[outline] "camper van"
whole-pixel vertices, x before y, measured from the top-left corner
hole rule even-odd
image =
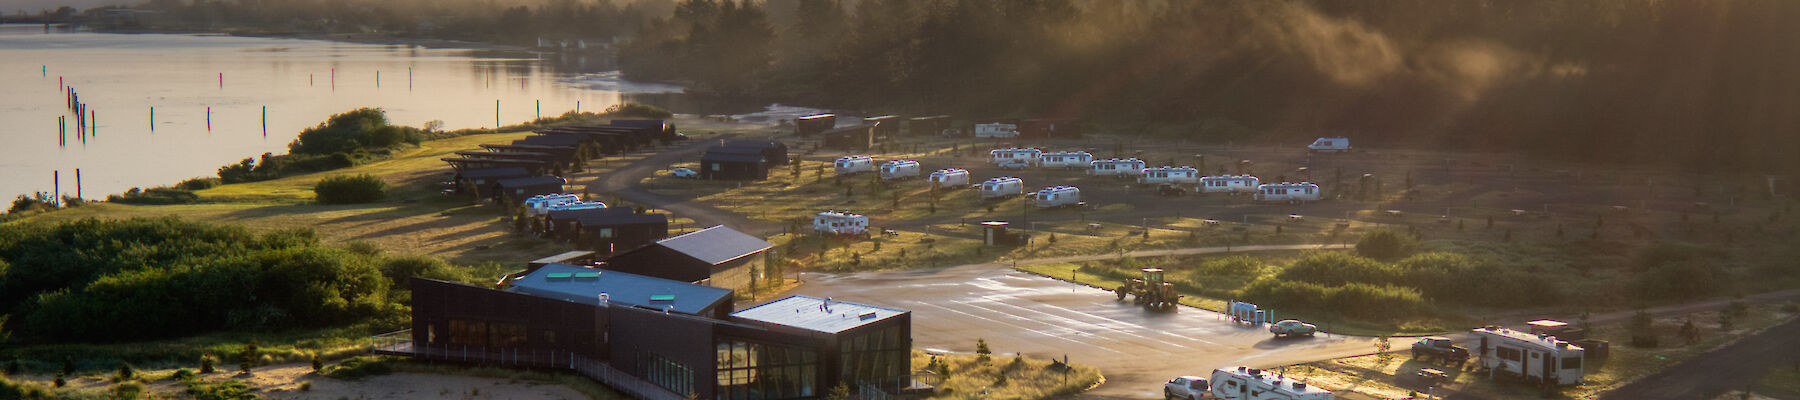
[[[1039,166],[1047,168],[1063,168],[1068,169],[1087,168],[1093,159],[1090,153],[1083,151],[1070,151],[1066,152],[1050,152],[1042,153],[1039,157]]]
[[[865,215],[834,211],[827,211],[816,214],[812,228],[817,232],[830,235],[862,235],[867,234],[869,220]]]
[[[1280,373],[1241,366],[1216,369],[1212,374],[1210,381],[1210,395],[1217,399],[1242,400],[1331,400],[1335,397],[1331,392],[1294,379],[1287,378]]]
[[[990,123],[986,124],[974,124],[974,136],[978,138],[1013,138],[1019,136],[1018,126],[1016,124],[1000,123]]]
[[[1322,137],[1317,139],[1311,144],[1307,146],[1310,152],[1327,153],[1325,152],[1346,152],[1351,151],[1349,140],[1344,137]]]
[[[1022,194],[1024,188],[1022,179],[1015,177],[998,177],[988,179],[981,184],[981,195],[982,199],[989,199],[1007,197]]]
[[[932,186],[942,188],[959,188],[969,185],[969,175],[968,170],[953,168],[934,171],[929,177],[929,181]]]
[[[1090,163],[1089,175],[1104,176],[1116,176],[1123,177],[1140,176],[1144,173],[1145,161],[1133,158],[1131,159],[1115,159],[1095,160]]]
[[[874,167],[873,158],[866,156],[846,156],[838,159],[834,162],[834,172],[839,175],[845,175],[873,171]]]
[[[913,178],[917,178],[920,174],[920,165],[917,161],[909,160],[894,160],[882,164],[880,170],[880,177],[884,180],[892,180]]]
[[[1259,178],[1249,175],[1223,175],[1219,176],[1208,176],[1200,178],[1200,188],[1202,193],[1246,193],[1257,192],[1260,184]]]
[[[1080,192],[1078,188],[1073,186],[1055,186],[1040,190],[1036,193],[1035,198],[1037,207],[1042,208],[1051,208],[1058,207],[1073,206],[1082,204],[1080,198]]]
[[[1031,148],[1007,148],[1005,149],[995,149],[990,151],[990,162],[996,165],[1005,166],[1010,164],[1015,165],[1022,163],[1027,166],[1036,165],[1038,158],[1042,153],[1041,149]]]
[[[1194,184],[1199,182],[1200,175],[1198,169],[1189,166],[1175,167],[1164,167],[1147,168],[1143,170],[1143,174],[1138,180],[1139,183],[1150,184]]]
[[[577,196],[570,194],[545,194],[526,198],[522,203],[528,216],[540,216],[548,213],[550,207],[563,204],[581,202]]]
[[[1292,183],[1284,182],[1275,184],[1263,184],[1258,186],[1254,200],[1268,202],[1286,202],[1293,203],[1319,200],[1322,196],[1322,191],[1318,185],[1306,182]]]
[[[1584,349],[1580,347],[1552,336],[1535,334],[1503,328],[1489,326],[1472,330],[1472,334],[1479,340],[1478,352],[1481,367],[1521,376],[1531,380],[1551,382],[1560,385],[1577,385],[1583,380]]]

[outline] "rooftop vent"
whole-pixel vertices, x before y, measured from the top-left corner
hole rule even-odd
[[[865,311],[859,315],[859,320],[867,320],[875,318],[878,314],[874,311]]]
[[[564,280],[569,279],[574,275],[571,273],[550,273],[545,275],[546,279],[551,280]]]
[[[582,272],[580,273],[576,273],[572,276],[577,279],[598,279],[602,275],[598,272]]]
[[[673,294],[654,294],[650,296],[649,300],[653,302],[673,302],[677,297]]]
[[[1292,387],[1296,389],[1305,389],[1306,387],[1306,383],[1296,381],[1292,383]]]

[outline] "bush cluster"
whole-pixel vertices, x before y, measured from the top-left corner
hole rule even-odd
[[[1407,234],[1384,229],[1378,229],[1366,233],[1360,238],[1355,247],[1358,254],[1365,257],[1381,260],[1394,260],[1411,254],[1417,246],[1417,238]]]
[[[391,147],[409,143],[417,144],[425,138],[423,132],[414,128],[392,125],[386,120],[384,111],[378,108],[360,108],[329,117],[327,121],[315,127],[303,130],[289,146],[290,154],[325,155]]]
[[[607,116],[655,119],[667,119],[672,117],[673,113],[667,110],[651,105],[638,103],[625,102],[613,105],[607,108],[603,114]]]
[[[106,201],[114,203],[152,205],[186,204],[199,201],[199,196],[190,190],[176,187],[158,187],[145,190],[137,188],[133,188],[121,194],[109,195]]]
[[[364,151],[358,151],[353,153],[336,153],[320,155],[302,154],[274,155],[270,153],[263,154],[260,159],[246,158],[238,163],[221,167],[218,172],[221,183],[238,183],[270,180],[290,175],[339,169],[353,166],[374,157]]]
[[[334,326],[404,313],[404,308],[390,299],[390,292],[413,274],[455,279],[462,278],[442,263],[364,255],[320,245],[311,230],[283,230],[254,235],[244,227],[165,219],[103,220],[89,219],[58,223],[23,223],[0,227],[0,314],[15,316],[8,330],[45,342],[97,341],[104,342],[158,339],[224,330],[250,331]]]
[[[1240,296],[1267,306],[1337,314],[1352,318],[1375,321],[1382,321],[1411,316],[1431,310],[1429,306],[1416,289],[1396,286],[1379,286],[1361,283],[1351,283],[1338,286],[1327,286],[1308,282],[1292,281],[1271,277],[1265,277],[1253,281],[1240,290]]]
[[[360,174],[358,175],[341,175],[324,178],[315,185],[314,190],[318,202],[328,204],[353,204],[377,201],[385,197],[387,185],[382,179],[370,174]]]

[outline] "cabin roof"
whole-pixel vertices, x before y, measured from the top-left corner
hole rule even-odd
[[[531,175],[526,169],[518,167],[501,167],[499,168],[488,168],[472,169],[461,171],[458,175],[465,179],[501,178],[522,177]]]
[[[720,225],[657,241],[656,244],[704,262],[715,265],[725,263],[772,248],[772,244],[755,237]]]

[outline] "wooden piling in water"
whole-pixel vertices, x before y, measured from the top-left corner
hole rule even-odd
[[[81,179],[81,175],[80,170],[78,167],[75,171],[75,180],[76,198],[78,199],[82,198]]]
[[[154,130],[154,105],[149,108],[149,129],[152,133]]]
[[[223,78],[223,74],[221,71],[218,75],[219,87],[221,89],[223,89],[223,83],[224,85]]]
[[[212,113],[211,111],[211,107],[207,105],[206,110],[205,121],[206,125],[206,129],[210,132],[212,128],[210,117]]]
[[[90,119],[89,125],[91,126],[90,131],[90,135],[97,135],[97,118],[96,113],[92,111],[88,111],[88,115]]]
[[[536,108],[535,114],[536,112],[536,118],[542,119],[541,110],[541,99],[537,100],[533,100]]]
[[[52,198],[52,202],[57,202],[58,205],[60,205],[60,171],[53,171],[53,187],[54,197]]]
[[[375,86],[376,88],[380,88],[380,71],[376,69],[375,74]]]
[[[581,101],[577,100],[575,107],[575,111],[578,115],[580,113],[581,105]]]
[[[262,130],[262,134],[266,139],[267,133],[267,107],[262,105],[262,124],[261,122]]]
[[[495,115],[496,131],[498,131],[500,127],[500,100],[497,99],[495,102]]]
[[[408,87],[409,93],[413,88],[413,67],[408,67]]]

